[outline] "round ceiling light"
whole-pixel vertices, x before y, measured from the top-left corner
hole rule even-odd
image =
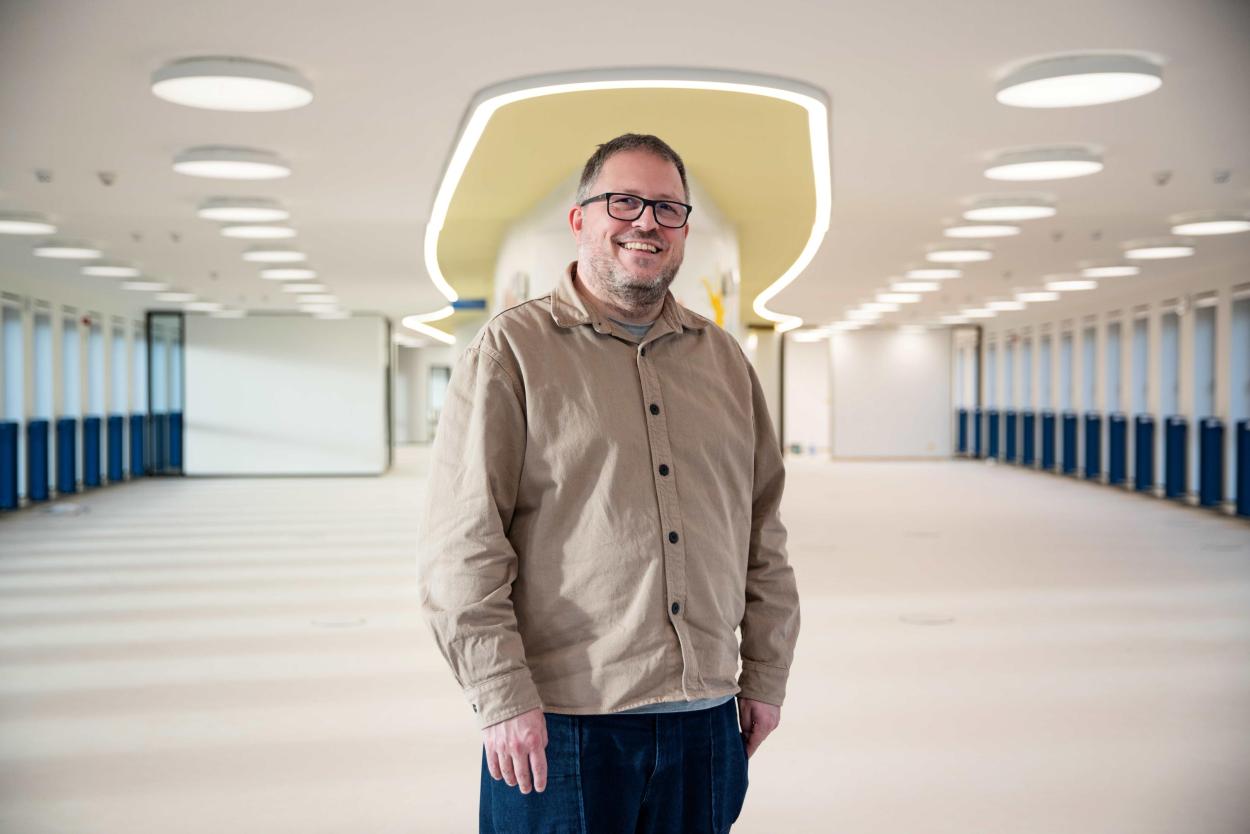
[[[951,325],[965,324],[969,321],[968,317],[959,315],[945,315],[940,317],[941,323]]]
[[[284,292],[291,293],[310,293],[325,292],[329,290],[326,285],[318,283],[299,283],[297,284],[283,284],[280,289]]]
[[[1087,261],[1081,263],[1081,276],[1085,278],[1103,278],[1126,277],[1138,275],[1141,271],[1140,267],[1113,261]]]
[[[921,294],[917,293],[901,292],[885,292],[876,294],[876,301],[881,303],[898,304],[907,304],[920,302],[922,298]]]
[[[281,178],[290,175],[291,167],[277,155],[268,151],[238,147],[201,146],[186,150],[175,157],[173,167],[176,172],[196,177],[242,180],[260,180]]]
[[[1096,280],[1082,279],[1075,279],[1056,276],[1052,279],[1046,281],[1044,285],[1046,290],[1054,292],[1085,291],[1095,289],[1098,285]]]
[[[121,290],[132,291],[157,292],[162,292],[168,290],[170,285],[164,282],[146,281],[123,281],[120,285]]]
[[[101,250],[82,243],[62,241],[48,241],[34,247],[33,251],[36,256],[58,259],[75,259],[86,260],[99,258],[102,254]]]
[[[1122,246],[1126,258],[1137,260],[1154,260],[1187,257],[1193,255],[1195,251],[1190,241],[1184,238],[1170,237],[1160,237],[1126,242]]]
[[[132,266],[110,263],[98,263],[84,266],[81,271],[85,275],[101,277],[131,278],[140,276],[140,270]]]
[[[1064,146],[1062,147],[1032,148],[1004,152],[996,155],[993,160],[984,170],[984,175],[990,179],[1002,181],[1034,181],[1066,179],[1090,175],[1100,172],[1104,167],[1099,153],[1090,148],[1081,146]]]
[[[196,300],[197,296],[194,293],[173,291],[175,292],[160,292],[154,297],[156,301],[169,302],[191,302]]]
[[[209,313],[210,317],[214,318],[233,319],[238,319],[245,318],[247,314],[245,310],[241,309],[222,309]]]
[[[969,319],[978,319],[991,318],[996,316],[996,312],[992,310],[981,308],[973,308],[971,309],[965,309],[961,311],[960,315]]]
[[[1022,302],[1029,303],[1046,302],[1058,300],[1061,294],[1056,291],[1044,290],[1046,291],[1021,291],[1016,294],[1016,300]]]
[[[963,213],[964,219],[976,222],[1011,222],[1052,217],[1057,213],[1053,199],[1047,195],[1000,195],[976,199],[968,210]]]
[[[203,219],[225,222],[240,223],[264,223],[280,221],[289,219],[291,213],[275,201],[261,198],[213,198],[204,202],[197,211],[197,215]]]
[[[1211,212],[1196,212],[1172,216],[1170,221],[1172,234],[1202,236],[1228,234],[1250,231],[1250,214],[1242,212],[1227,212],[1213,211]]]
[[[987,261],[992,258],[992,251],[985,247],[963,246],[956,247],[952,246],[932,246],[926,254],[926,260],[937,263],[967,263]]]
[[[185,304],[183,310],[190,312],[216,312],[223,309],[224,305],[218,302],[198,301],[193,301]]]
[[[1054,57],[1030,62],[1008,74],[998,83],[995,96],[998,102],[1012,106],[1031,108],[1079,107],[1125,100],[1148,94],[1162,86],[1162,70],[1158,63],[1143,56],[1119,53],[1095,53]]]
[[[986,304],[986,309],[997,312],[1005,312],[1020,311],[1026,309],[1026,303],[1018,299],[1013,301],[1007,300],[995,301],[991,301]]]
[[[24,235],[55,234],[58,228],[42,215],[31,213],[7,212],[0,212],[0,234]]]
[[[295,229],[288,226],[281,226],[258,224],[225,225],[221,229],[221,235],[229,238],[259,240],[286,239],[295,237],[297,233]]]
[[[232,57],[193,57],[172,62],[153,73],[151,89],[156,96],[170,102],[203,109],[248,112],[275,111],[293,109],[307,105],[313,98],[312,84],[292,68],[268,62]]]
[[[1022,228],[1012,225],[975,224],[946,227],[942,233],[947,237],[963,239],[973,239],[996,238],[1014,236],[1020,234]]]
[[[881,314],[873,311],[860,309],[854,309],[846,312],[846,319],[857,322],[868,322],[875,321],[880,318]]]
[[[282,281],[289,280],[303,280],[315,278],[317,274],[315,270],[305,267],[273,267],[259,270],[261,279]]]
[[[958,278],[962,277],[962,271],[957,268],[918,268],[910,269],[905,272],[905,278],[922,279],[941,280]]]
[[[272,248],[271,247],[250,249],[244,252],[242,257],[246,261],[260,263],[289,263],[305,261],[307,257],[304,253],[296,250]]]

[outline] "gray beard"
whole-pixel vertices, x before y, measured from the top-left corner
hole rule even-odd
[[[675,277],[680,266],[680,261],[673,264],[650,281],[641,280],[627,271],[614,259],[597,252],[590,256],[589,263],[598,282],[611,296],[619,307],[626,310],[648,307],[663,299]]]

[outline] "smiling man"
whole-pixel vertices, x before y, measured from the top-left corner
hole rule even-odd
[[[757,377],[732,336],[678,304],[668,290],[682,262],[692,209],[684,164],[670,146],[652,135],[626,134],[601,145],[586,163],[569,219],[578,254],[552,293],[501,312],[468,345],[451,379],[433,450],[420,554],[421,603],[425,618],[484,732],[479,819],[482,834],[723,834],[739,816],[747,789],[747,760],[777,726],[799,627],[799,603],[778,511],[784,483],[783,463]]]

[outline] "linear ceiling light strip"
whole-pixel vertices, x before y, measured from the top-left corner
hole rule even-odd
[[[831,213],[831,177],[829,153],[827,99],[822,91],[799,82],[772,77],[722,71],[662,70],[633,70],[564,74],[520,79],[483,90],[475,98],[436,195],[424,241],[424,261],[429,274],[437,289],[451,303],[459,298],[441,271],[437,256],[438,241],[459,182],[492,116],[500,108],[519,101],[559,94],[605,90],[638,89],[673,89],[722,91],[764,96],[794,103],[807,111],[816,203],[815,217],[808,241],[794,263],[754,299],[752,307],[758,316],[775,323],[780,333],[800,326],[803,319],[768,310],[767,303],[797,278],[810,263],[828,231]],[[453,308],[445,307],[438,311],[404,318],[416,324],[449,316]]]

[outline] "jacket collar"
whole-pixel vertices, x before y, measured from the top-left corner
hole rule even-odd
[[[550,294],[552,317],[558,326],[568,328],[589,323],[599,332],[608,332],[609,322],[598,320],[587,308],[584,301],[575,286],[576,260],[563,272],[557,285]],[[701,330],[707,326],[707,320],[682,307],[675,299],[671,292],[667,292],[659,317],[669,325],[669,329],[676,332],[682,329]]]

